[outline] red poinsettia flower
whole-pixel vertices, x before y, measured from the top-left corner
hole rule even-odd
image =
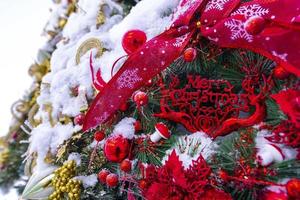
[[[300,126],[300,90],[289,89],[289,90],[282,91],[277,94],[273,94],[271,97],[278,103],[281,109],[284,113],[288,115],[291,120],[295,125],[298,129]]]

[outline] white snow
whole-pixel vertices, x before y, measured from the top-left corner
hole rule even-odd
[[[137,121],[133,118],[131,118],[125,117],[127,118],[123,118],[115,127],[112,134],[110,135],[113,136],[121,135],[125,138],[129,139],[133,139],[134,137],[135,132],[134,123]]]
[[[98,181],[97,176],[96,174],[91,174],[93,175],[85,176],[80,176],[74,177],[74,179],[82,181],[82,183],[84,187],[84,188],[91,187],[95,186]]]
[[[69,153],[68,160],[69,161],[74,160],[76,162],[76,166],[80,166],[81,164],[81,157],[79,153],[75,152],[74,152],[70,154]]]

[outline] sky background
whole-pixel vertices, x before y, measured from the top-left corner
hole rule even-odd
[[[0,82],[0,90],[1,94],[0,101],[0,137],[7,133],[11,118],[10,109],[12,103],[21,98],[26,90],[30,87],[32,80],[28,74],[28,68],[35,60],[38,48],[45,42],[45,38],[41,37],[42,30],[49,16],[49,9],[51,5],[51,0],[0,0]],[[16,200],[18,199],[14,191],[12,191],[8,194],[5,195],[0,193],[0,200]]]
[[[10,110],[11,104],[22,97],[25,90],[29,88],[32,82],[32,80],[27,73],[29,66],[34,62],[38,49],[46,39],[41,37],[42,30],[49,16],[49,9],[51,5],[51,0],[0,0],[0,80],[0,89],[1,93],[0,104],[0,136],[7,133],[11,117]]]

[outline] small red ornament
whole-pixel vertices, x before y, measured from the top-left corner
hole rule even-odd
[[[84,120],[85,116],[85,115],[81,113],[82,114],[77,115],[74,119],[74,124],[77,125],[83,125]]]
[[[147,181],[146,181],[143,179],[142,178],[139,182],[139,187],[142,191],[143,190],[147,188]]]
[[[190,62],[194,61],[197,55],[197,50],[194,48],[188,48],[184,51],[183,56],[183,57],[186,62]]]
[[[123,112],[128,111],[126,110],[130,107],[129,106],[127,102],[123,104],[122,104],[119,109],[119,110]]]
[[[138,132],[142,130],[142,126],[140,121],[138,120],[136,120],[134,124],[135,132]]]
[[[119,180],[117,175],[112,173],[110,174],[106,177],[106,183],[109,187],[113,187],[117,186]]]
[[[155,131],[152,135],[151,133],[150,139],[153,143],[157,143],[161,138],[165,139],[169,139],[171,137],[171,133],[167,126],[163,123],[160,122],[155,125]]]
[[[277,192],[279,193],[271,191],[266,191],[262,196],[262,198],[260,199],[265,200],[288,200],[288,199],[287,195],[283,192]]]
[[[134,52],[138,49],[146,42],[147,38],[146,33],[140,30],[131,30],[127,32],[126,32],[124,36],[123,37],[122,42],[122,46],[126,53],[129,54],[130,54]]]
[[[262,32],[265,27],[266,23],[264,18],[259,16],[255,16],[251,17],[245,22],[244,27],[245,25],[245,29],[249,34],[253,35],[256,35]]]
[[[107,177],[110,173],[108,170],[104,169],[102,169],[98,174],[98,178],[101,183],[106,183],[106,179]]]
[[[280,65],[278,65],[274,68],[273,73],[273,77],[277,78],[278,79],[283,80],[289,77],[290,73],[284,69],[284,67]]]
[[[221,179],[226,182],[227,180],[228,182],[228,177],[229,179],[227,172],[223,170],[220,170],[218,174]]]
[[[120,169],[125,172],[130,172],[132,167],[132,164],[130,160],[127,159],[123,160],[120,164]]]
[[[149,98],[148,100],[148,96],[145,92],[139,91],[138,91],[134,93],[133,96],[133,101],[135,102],[138,107],[143,106],[147,104],[148,104]]]
[[[153,83],[152,79],[148,79],[150,80],[146,81],[145,86],[149,87],[153,85]]]
[[[290,198],[295,199],[300,199],[300,179],[292,179],[288,181],[286,185],[287,193]]]
[[[105,137],[105,133],[102,131],[97,131],[96,133],[95,131],[94,138],[97,142],[98,142],[102,141]]]
[[[120,162],[126,158],[129,152],[130,147],[129,143],[127,139],[120,135],[119,136],[108,138],[104,146],[104,153],[107,159],[112,162]]]

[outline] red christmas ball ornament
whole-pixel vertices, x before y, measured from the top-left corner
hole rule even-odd
[[[183,57],[186,62],[190,62],[194,61],[197,55],[197,50],[194,48],[188,48],[184,51],[183,56]]]
[[[283,192],[276,192],[270,191],[266,191],[262,196],[262,198],[260,199],[265,200],[288,200],[288,199],[287,195]]]
[[[124,50],[127,54],[130,54],[134,52],[138,49],[147,41],[147,37],[145,33],[146,32],[144,32],[140,30],[131,30],[127,32],[126,32],[124,36],[123,37],[122,42],[122,46]]]
[[[300,112],[300,96],[297,97],[296,96],[293,100],[292,98],[291,104],[294,110]]]
[[[94,133],[94,139],[98,142],[102,141],[105,137],[105,133],[102,131],[98,131]]]
[[[135,102],[138,107],[143,106],[147,104],[148,104],[149,99],[147,94],[146,93],[141,91],[138,91],[134,93],[133,96],[133,101]]]
[[[140,121],[138,120],[137,120],[134,122],[134,126],[135,132],[138,132],[142,130],[142,126]]]
[[[124,172],[130,172],[132,167],[132,164],[130,160],[127,159],[123,160],[120,164],[120,169]]]
[[[128,111],[126,110],[130,107],[129,106],[127,102],[123,104],[122,104],[119,109],[119,110],[123,112]]]
[[[74,124],[77,125],[82,125],[84,121],[85,115],[81,113],[82,114],[77,115],[74,119]]]
[[[289,180],[286,184],[286,188],[288,196],[293,199],[300,199],[300,179],[293,179]]]
[[[288,78],[290,74],[289,72],[285,70],[283,66],[279,65],[277,65],[273,70],[273,76],[278,79],[282,80]]]
[[[106,183],[106,179],[107,177],[110,173],[108,170],[104,169],[102,169],[98,174],[98,180],[102,183]]]
[[[130,144],[129,146],[129,141],[125,138],[123,136],[119,135],[119,136],[108,138],[105,143],[104,148],[104,153],[107,159],[112,162],[120,162],[126,158],[129,152]]]
[[[113,187],[117,186],[119,180],[117,175],[112,173],[110,174],[106,177],[106,183],[109,187]]]
[[[224,181],[228,181],[228,177],[229,179],[227,172],[223,171],[225,170],[220,170],[218,173],[219,177]]]
[[[259,16],[255,16],[251,17],[245,22],[244,27],[245,25],[245,29],[249,34],[253,35],[256,35],[262,32],[265,27],[266,23],[264,18]]]
[[[149,87],[153,85],[153,80],[152,79],[148,79],[150,80],[146,81],[145,86]]]
[[[146,180],[142,179],[139,181],[139,188],[142,190],[146,189],[148,185]]]

